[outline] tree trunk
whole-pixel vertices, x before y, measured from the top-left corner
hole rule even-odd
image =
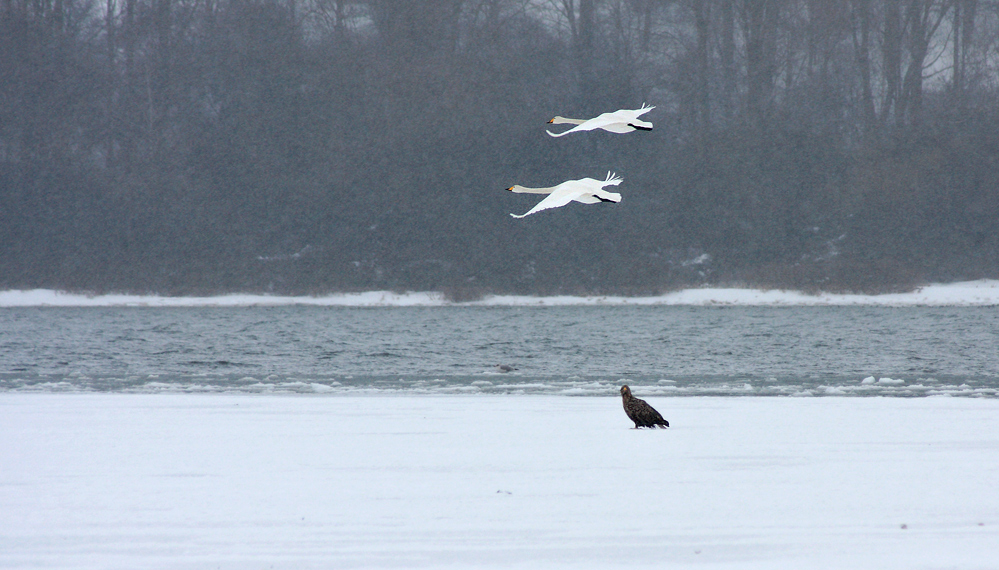
[[[710,111],[709,78],[710,65],[709,50],[709,35],[710,7],[707,0],[694,0],[693,4],[697,37],[696,66],[696,92],[695,97],[696,129],[699,146],[703,146],[710,128]]]
[[[650,49],[651,33],[651,28],[653,5],[653,0],[644,0],[643,11],[643,25],[641,39],[641,47],[642,51],[647,53]]]
[[[115,98],[118,85],[116,30],[116,7],[115,0],[106,0],[105,29],[107,53],[106,71],[109,81],[106,87],[104,117],[105,139],[104,143],[105,149],[105,166],[109,168],[113,167],[115,162]]]
[[[959,106],[963,106],[967,80],[967,66],[969,46],[973,45],[974,20],[977,7],[977,0],[954,0],[954,13],[952,19],[953,55],[952,68],[952,87]]]
[[[876,119],[873,93],[870,54],[871,9],[870,0],[852,0],[851,15],[853,24],[852,31],[855,58],[860,76],[861,86],[861,112],[864,134],[868,135],[873,131]]]
[[[735,60],[735,0],[722,0],[721,4],[722,16],[722,31],[721,60],[723,76],[722,83],[723,94],[722,99],[722,108],[726,119],[730,121],[735,115],[735,101],[737,81],[737,70]]]
[[[951,0],[920,0],[910,0],[907,8],[906,21],[909,28],[908,41],[909,64],[906,70],[902,86],[898,112],[905,123],[909,125],[918,125],[922,118],[923,82],[923,72],[926,58],[930,50],[930,43],[938,28],[944,20],[951,6]]]
[[[883,73],[886,86],[884,100],[881,107],[882,121],[886,122],[897,119],[896,103],[900,95],[901,77],[902,42],[902,30],[900,0],[884,0],[884,26],[882,44]]]
[[[771,108],[777,65],[776,41],[779,6],[775,0],[744,0],[744,23],[746,42],[747,88],[747,109],[750,119],[758,128],[765,124]]]
[[[594,64],[595,56],[594,46],[595,40],[595,0],[579,0],[578,31],[576,49],[577,68],[580,80],[581,96],[584,106],[594,111],[598,98],[598,81]]]

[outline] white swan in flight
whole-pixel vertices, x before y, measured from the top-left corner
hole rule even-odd
[[[588,120],[573,119],[557,116],[547,122],[551,124],[573,124],[578,125],[559,134],[547,131],[551,137],[560,137],[573,132],[600,129],[615,133],[626,133],[638,130],[652,130],[654,124],[637,118],[655,108],[654,106],[647,106],[644,102],[640,109],[624,109],[613,112],[605,113]]]
[[[619,185],[624,179],[608,171],[607,178],[603,181],[590,178],[566,181],[553,187],[541,188],[531,188],[515,185],[506,190],[516,193],[548,194],[548,196],[523,215],[509,214],[515,218],[522,218],[540,211],[563,206],[572,201],[588,204],[594,204],[600,202],[621,202],[621,194],[604,191],[603,187],[609,185]]]

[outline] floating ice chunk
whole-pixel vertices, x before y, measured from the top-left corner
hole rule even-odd
[[[878,383],[881,384],[895,385],[904,384],[904,379],[893,379],[889,377],[883,377],[878,380]]]
[[[866,385],[867,384],[873,384],[875,383],[875,379],[872,375],[868,377],[864,378],[861,383]]]

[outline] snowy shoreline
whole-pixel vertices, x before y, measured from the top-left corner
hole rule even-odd
[[[407,292],[375,291],[312,297],[306,296],[277,296],[253,294],[233,294],[203,297],[176,297],[114,294],[90,295],[44,289],[0,291],[0,307],[230,307],[308,305],[313,306],[381,307],[500,306],[613,306],[617,305],[708,306],[877,306],[896,307],[919,306],[999,306],[999,280],[978,280],[965,282],[926,285],[911,292],[875,295],[821,293],[815,295],[794,291],[718,288],[689,289],[651,297],[599,296],[592,297],[560,296],[540,297],[503,295],[486,297],[477,301],[458,303],[447,300],[443,294],[434,292]]]
[[[0,458],[0,566],[11,569],[74,568],[453,568],[815,568],[861,570],[889,568],[993,568],[999,532],[999,496],[994,489],[999,458],[999,400],[868,398],[864,399],[668,398],[639,393],[672,422],[667,430],[632,430],[618,399],[498,396],[307,397],[256,395],[0,394]]]

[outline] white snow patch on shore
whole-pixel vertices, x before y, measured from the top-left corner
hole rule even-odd
[[[980,280],[967,282],[927,285],[911,292],[879,295],[832,294],[826,293],[814,295],[793,291],[716,288],[691,289],[650,297],[627,297],[609,296],[587,297],[563,296],[538,297],[526,296],[488,296],[478,301],[463,303],[449,303],[442,294],[433,292],[417,292],[401,293],[378,291],[311,297],[235,294],[206,297],[170,297],[151,295],[88,295],[43,289],[0,291],[0,307],[47,306],[82,307],[107,306],[138,306],[163,307],[316,305],[321,306],[375,307],[394,306],[555,306],[578,305],[672,305],[695,306],[990,306],[999,305],[999,280]]]

